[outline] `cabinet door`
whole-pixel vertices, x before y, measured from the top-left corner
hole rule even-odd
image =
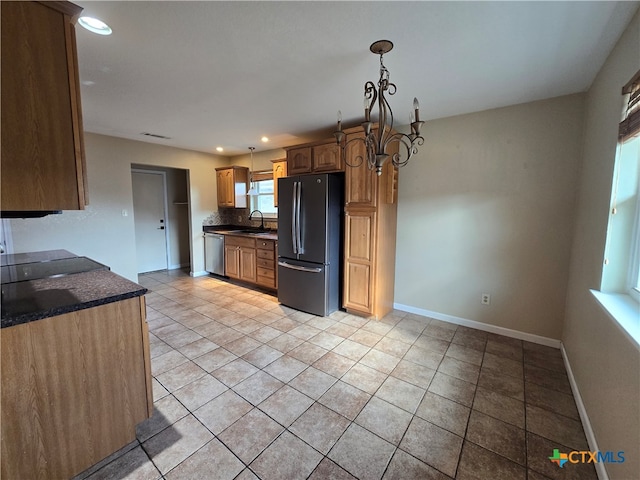
[[[240,278],[239,257],[239,253],[240,251],[238,247],[234,245],[225,245],[224,251],[225,253],[225,275],[226,275],[232,278]]]
[[[345,215],[345,249],[343,307],[349,310],[354,310],[360,313],[373,314],[374,297],[374,264],[376,216],[376,212],[370,211],[348,211]]]
[[[288,175],[295,175],[307,173],[311,173],[312,162],[311,161],[311,147],[303,147],[301,148],[292,149],[287,152],[287,165]]]
[[[232,195],[230,189],[232,184],[231,171],[226,169],[224,170],[220,170],[216,172],[217,188],[217,202],[219,207],[225,207],[232,206]]]
[[[245,281],[256,282],[256,273],[257,269],[256,262],[256,248],[240,247],[239,253],[240,273],[240,279]]]
[[[1,205],[3,210],[29,211],[42,210],[83,210],[87,202],[85,161],[75,35],[72,17],[83,10],[68,2],[0,2],[1,14],[1,41],[2,45],[1,74],[2,93],[1,100],[2,133],[1,138]]]
[[[287,160],[282,161],[274,162],[273,167],[274,193],[274,206],[278,206],[278,179],[282,177],[287,177]]]
[[[316,146],[313,147],[312,164],[312,171],[316,173],[322,172],[339,171],[343,170],[342,159],[342,147],[334,142]]]
[[[363,141],[357,140],[347,144],[345,155],[345,205],[348,207],[376,207],[377,199],[378,178],[374,170],[370,170],[367,165],[365,147]],[[355,138],[365,138],[363,133],[351,134],[347,136],[347,142]],[[348,165],[358,165],[352,167]]]
[[[242,167],[231,167],[227,168],[220,168],[216,169],[217,198],[219,207],[243,208],[247,208],[247,197],[246,197],[248,177],[248,168]]]

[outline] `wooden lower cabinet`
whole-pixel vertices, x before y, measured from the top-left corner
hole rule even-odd
[[[376,211],[350,211],[345,214],[345,241],[344,292],[343,305],[346,309],[369,315],[373,310],[372,302],[373,298],[374,281],[373,268],[376,216]]]
[[[225,275],[231,278],[254,283],[256,282],[256,240],[252,238],[228,235],[225,238]]]
[[[257,278],[256,273],[256,248],[240,247],[239,251],[240,253],[240,267],[239,265],[240,274],[239,279],[244,281],[255,282]]]
[[[224,253],[225,261],[225,275],[232,278],[239,278],[240,274],[239,247],[236,245],[228,245],[226,238],[225,241]]]
[[[276,260],[277,244],[274,240],[258,239],[256,241],[257,267],[257,281],[258,285],[272,289],[277,289],[277,275]]]
[[[71,478],[137,438],[134,426],[152,415],[153,407],[150,360],[144,296],[125,300],[1,329],[2,410],[1,415],[1,477],[8,479]]]

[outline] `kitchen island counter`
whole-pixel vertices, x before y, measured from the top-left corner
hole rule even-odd
[[[3,328],[106,304],[144,295],[147,289],[124,278],[108,270],[94,270],[92,271],[12,283],[2,284],[2,303],[1,326]]]
[[[6,258],[7,264],[2,266],[2,293],[1,368],[1,434],[0,477],[5,478],[71,478],[136,439],[136,425],[153,415],[153,400],[148,326],[146,320],[145,288],[110,271],[108,267],[85,257],[78,257],[68,252],[52,251],[16,255]]]

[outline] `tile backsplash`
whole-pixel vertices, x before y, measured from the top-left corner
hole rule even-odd
[[[203,226],[222,225],[232,225],[258,227],[260,226],[260,215],[254,215],[253,219],[249,221],[250,209],[226,208],[221,208],[216,212],[211,212],[213,213],[203,220]],[[265,228],[277,230],[277,219],[271,219],[265,218],[264,221]]]

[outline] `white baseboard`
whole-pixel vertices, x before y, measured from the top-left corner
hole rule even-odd
[[[190,263],[183,263],[181,264],[174,264],[169,266],[168,269],[169,270],[174,270],[189,267],[190,265]]]
[[[395,309],[428,317],[447,322],[493,333],[523,340],[555,348],[560,348],[561,344],[560,340],[550,338],[498,326],[441,313],[402,304],[394,303]]]
[[[563,358],[565,367],[573,394],[583,427],[590,451],[599,451],[598,445],[585,407],[583,402],[576,382],[572,370],[567,353],[563,345],[561,345],[561,351]],[[610,480],[603,462],[599,462],[594,464],[596,471],[599,480]]]
[[[209,274],[207,271],[200,271],[196,272],[191,272],[188,274],[192,277],[196,277],[205,276]]]

